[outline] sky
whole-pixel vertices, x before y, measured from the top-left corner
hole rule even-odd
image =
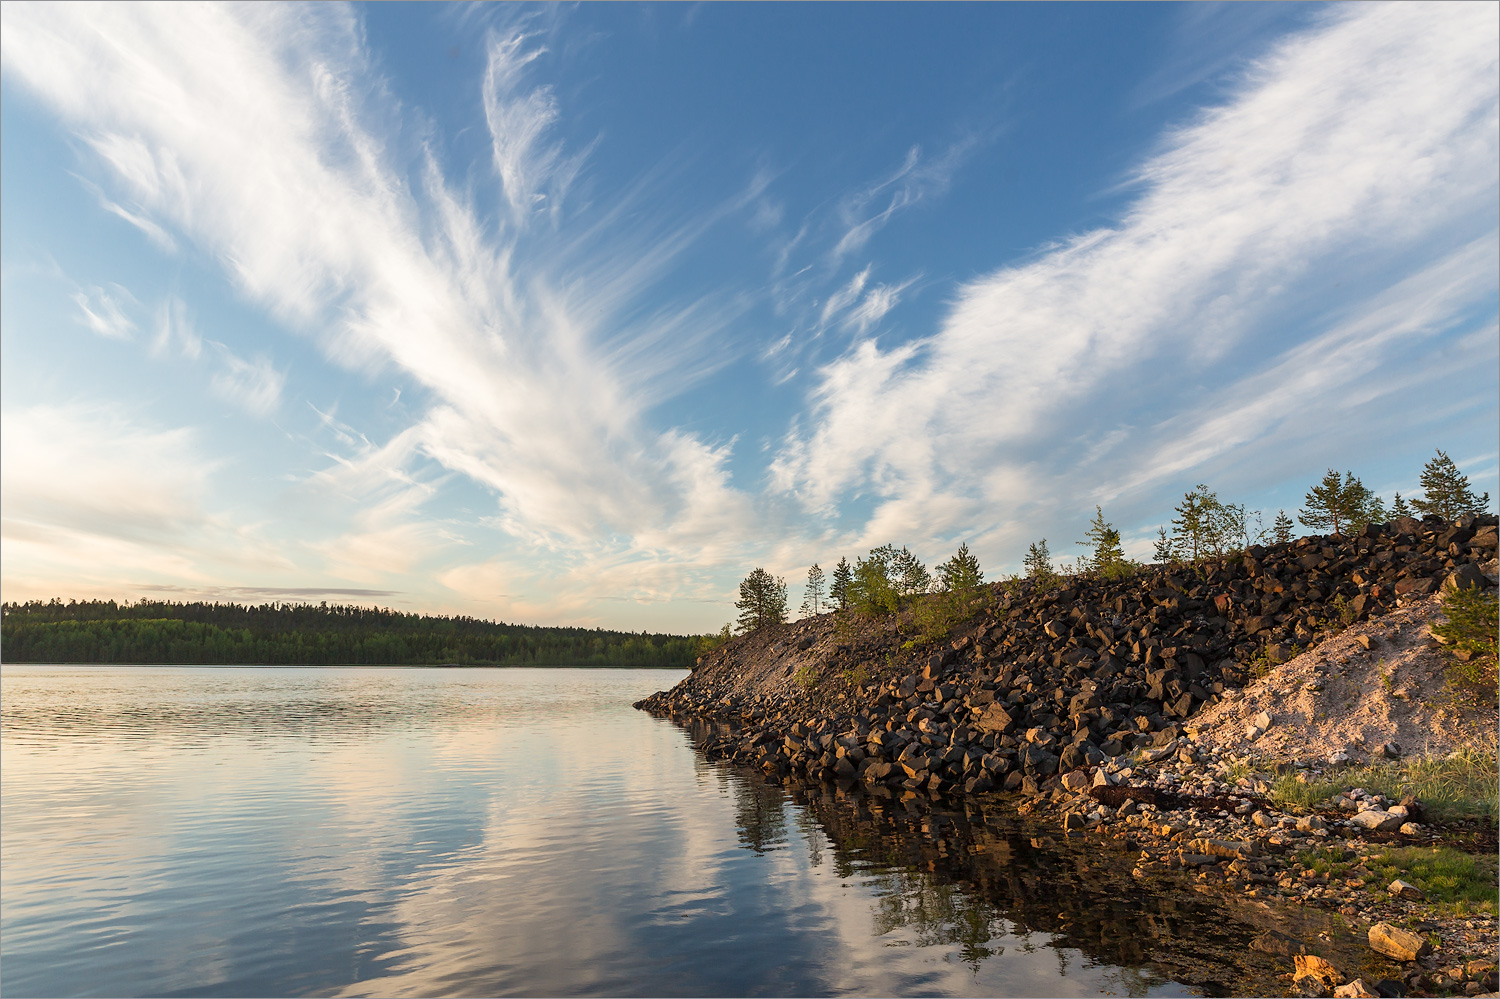
[[[808,569],[894,542],[933,566],[966,542],[991,579],[1016,570],[1033,540],[1070,560],[1098,505],[1141,559],[1185,492],[1200,483],[1272,521],[1333,466],[1384,496],[1417,494],[1421,467],[1441,447],[1479,489],[1500,496],[1500,8],[1493,4],[851,5],[7,4],[0,8],[0,582],[4,597],[344,602],[530,623],[703,633],[733,618],[738,583],[755,566],[787,578],[794,608]]]

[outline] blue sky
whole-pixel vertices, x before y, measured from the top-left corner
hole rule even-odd
[[[732,616],[736,583],[755,565],[788,577],[795,606],[806,569],[892,541],[935,563],[967,541],[991,577],[1016,569],[1031,540],[1070,558],[1097,503],[1141,557],[1183,493],[1200,481],[1271,519],[1334,465],[1386,495],[1416,492],[1420,466],[1441,446],[1481,489],[1500,495],[1498,9],[1493,5],[1041,5],[155,6],[6,3],[0,16],[0,295],[4,598],[329,599],[531,622],[710,631]]]

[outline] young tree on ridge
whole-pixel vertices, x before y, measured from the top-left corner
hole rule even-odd
[[[768,625],[784,623],[787,615],[787,596],[785,580],[772,575],[759,566],[739,585],[740,596],[735,605],[740,612],[737,626],[740,633],[748,633]]]
[[[1294,526],[1293,522],[1284,510],[1279,510],[1273,525],[1273,543],[1278,544],[1285,544],[1291,542]]]
[[[1042,539],[1040,542],[1031,544],[1023,562],[1028,577],[1037,580],[1049,580],[1055,575],[1046,539]]]
[[[940,587],[945,591],[962,593],[976,590],[983,582],[983,575],[976,557],[971,554],[965,541],[952,557],[938,568],[938,579]]]
[[[891,570],[898,554],[892,545],[888,544],[872,550],[867,557],[857,559],[848,590],[848,604],[853,609],[866,615],[879,615],[893,613],[899,608],[899,583]]]
[[[1235,528],[1233,520],[1226,515],[1226,508],[1205,484],[1200,483],[1185,495],[1182,503],[1174,509],[1178,516],[1173,519],[1176,554],[1195,562],[1204,557],[1223,554],[1227,542]]]
[[[902,596],[912,596],[927,592],[931,588],[932,577],[924,565],[904,545],[894,556],[890,565],[892,581],[896,584]]]
[[[1159,526],[1157,539],[1155,543],[1153,558],[1159,564],[1166,565],[1176,561],[1176,546],[1166,531],[1164,526]]]
[[[1104,574],[1118,570],[1126,561],[1121,545],[1121,537],[1120,532],[1103,519],[1101,506],[1096,505],[1096,516],[1091,522],[1084,541],[1075,543],[1089,550],[1089,554],[1081,560],[1081,568]]]
[[[1461,474],[1457,466],[1443,450],[1437,449],[1437,456],[1425,465],[1420,477],[1420,483],[1425,494],[1423,498],[1412,498],[1411,505],[1422,515],[1435,514],[1450,521],[1465,515],[1485,513],[1489,504],[1488,492],[1476,497],[1471,490],[1468,478]]]
[[[849,601],[849,592],[852,579],[852,570],[846,558],[841,557],[833,572],[829,594],[837,609],[841,611],[847,608]]]
[[[1376,497],[1350,471],[1341,479],[1335,469],[1329,469],[1322,480],[1305,495],[1306,508],[1299,510],[1298,521],[1314,530],[1329,531],[1338,537],[1347,531],[1352,533],[1369,522]]]
[[[1413,512],[1399,492],[1394,493],[1394,500],[1390,512],[1390,520],[1412,517]]]
[[[804,598],[799,613],[805,616],[816,616],[821,612],[824,602],[825,575],[818,564],[814,563],[809,569]]]

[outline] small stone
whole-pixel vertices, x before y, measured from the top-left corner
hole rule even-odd
[[[1342,751],[1335,751],[1328,758],[1330,764],[1337,766],[1349,763],[1353,759],[1350,755]]]
[[[1246,727],[1245,732],[1245,738],[1252,743],[1256,741],[1265,734],[1265,729],[1257,725],[1251,724]]]
[[[1092,784],[1093,787],[1105,787],[1112,786],[1117,782],[1111,776],[1101,769],[1095,775]]]
[[[1388,886],[1387,891],[1392,895],[1410,899],[1419,900],[1425,897],[1424,893],[1414,885],[1401,879],[1396,879]]]
[[[1415,960],[1431,952],[1431,945],[1425,938],[1413,932],[1396,927],[1387,922],[1378,922],[1371,927],[1368,933],[1368,939],[1370,947],[1380,953],[1399,961],[1407,962]]]
[[[1250,817],[1250,821],[1256,826],[1260,828],[1272,828],[1276,827],[1277,823],[1269,814],[1263,811],[1254,811]]]
[[[1304,832],[1322,830],[1326,828],[1326,824],[1322,818],[1316,815],[1298,817],[1295,822],[1295,828],[1299,831]]]
[[[1421,824],[1413,822],[1406,822],[1400,826],[1399,831],[1401,834],[1411,836],[1420,834],[1423,828]]]
[[[1355,636],[1355,641],[1363,648],[1368,651],[1378,644],[1377,640],[1372,636],[1368,634],[1360,634]]]
[[[1273,723],[1274,719],[1272,715],[1265,711],[1260,711],[1252,720],[1253,724],[1264,731],[1269,729]]]
[[[1366,985],[1362,979],[1357,978],[1349,983],[1338,987],[1333,990],[1333,996],[1337,999],[1380,999],[1379,994]]]
[[[1399,759],[1402,755],[1402,750],[1399,744],[1393,741],[1382,744],[1379,748],[1379,751],[1382,756],[1388,759]]]

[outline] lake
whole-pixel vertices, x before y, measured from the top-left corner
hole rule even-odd
[[[1192,995],[1268,986],[1270,968],[1245,948],[1254,931],[1193,898],[1158,898],[1133,889],[1128,875],[1078,847],[1037,839],[1011,815],[823,787],[778,784],[703,760],[689,731],[629,706],[686,674],[667,670],[86,667],[5,666],[0,675],[0,991],[4,996],[257,995]]]

